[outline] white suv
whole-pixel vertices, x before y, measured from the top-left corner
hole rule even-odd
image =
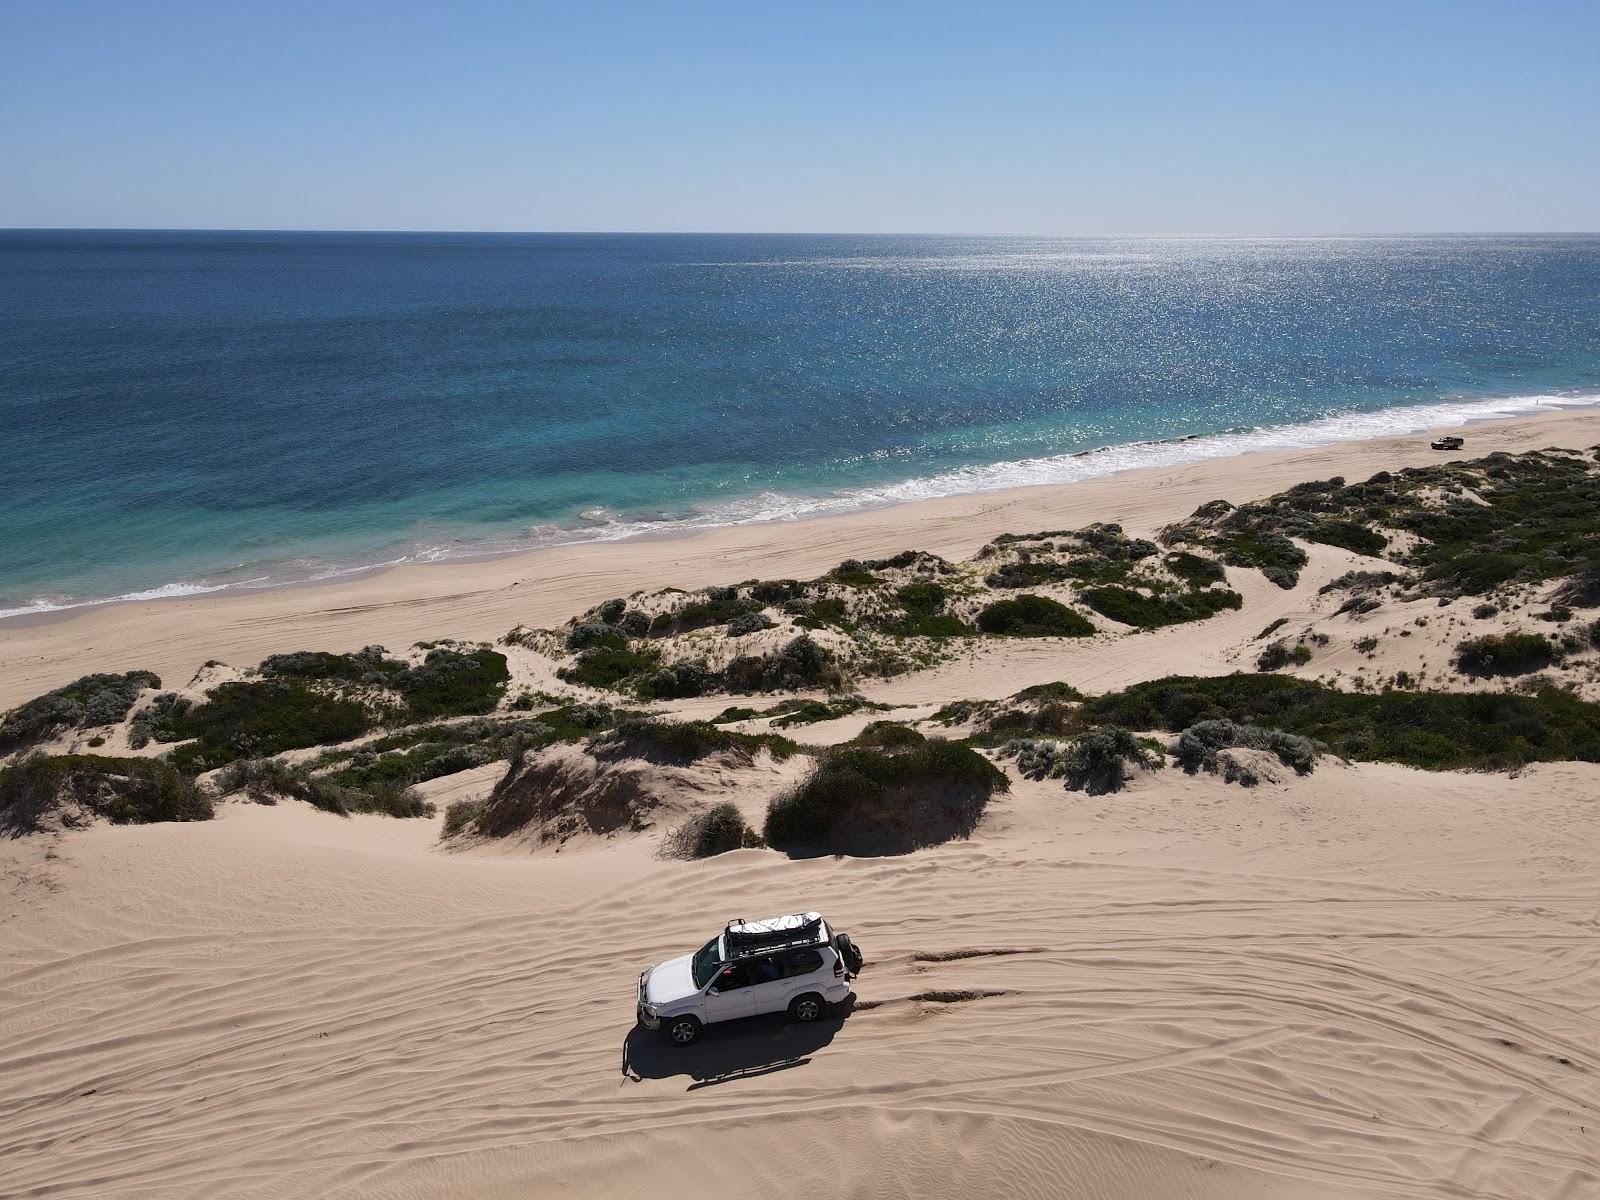
[[[847,934],[832,932],[819,913],[810,912],[752,921],[737,919],[697,952],[667,961],[640,974],[637,989],[637,1018],[645,1028],[660,1029],[673,1044],[686,1046],[698,1040],[705,1025],[768,1013],[787,1012],[792,1020],[811,1023],[825,1015],[829,1006],[850,996],[850,981],[861,970],[862,956]]]

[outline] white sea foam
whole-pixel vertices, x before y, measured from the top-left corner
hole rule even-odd
[[[1258,451],[1304,448],[1403,434],[1441,426],[1460,425],[1557,409],[1600,405],[1600,395],[1556,395],[1552,394],[1445,402],[1334,416],[1308,422],[1162,440],[1119,444],[1086,451],[963,467],[937,474],[808,497],[771,492],[707,508],[688,517],[648,522],[613,520],[587,529],[544,532],[544,542],[613,541],[648,534],[824,516],[914,501],[1029,486],[1071,483],[1142,468],[1174,466]]]
[[[519,537],[419,546],[380,561],[305,564],[238,582],[182,581],[102,599],[39,599],[22,606],[0,610],[0,619],[114,603],[187,597],[235,589],[248,589],[327,580],[390,566],[485,557],[556,545],[618,541],[650,534],[687,533],[711,528],[812,518],[929,499],[1039,485],[1066,484],[1142,468],[1169,467],[1259,451],[1311,448],[1547,411],[1600,406],[1600,394],[1545,394],[1487,399],[1476,398],[1332,416],[1308,422],[1178,438],[1111,445],[1087,451],[962,467],[928,476],[810,496],[771,492],[703,508],[690,514],[650,520],[624,519],[599,506],[583,512],[583,527],[536,526]]]

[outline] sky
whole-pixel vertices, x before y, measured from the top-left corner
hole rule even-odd
[[[1600,230],[1600,0],[1436,3],[1353,0],[1179,3],[715,3],[470,0],[433,3],[0,0],[0,227],[835,232],[1195,236]]]

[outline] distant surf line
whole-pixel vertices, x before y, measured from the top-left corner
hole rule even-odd
[[[455,546],[423,545],[396,556],[362,562],[321,564],[300,574],[262,574],[243,581],[180,580],[109,597],[42,599],[0,611],[0,619],[127,603],[316,583],[388,567],[498,557],[557,546],[615,542],[651,535],[693,533],[718,528],[802,520],[884,508],[926,500],[1037,486],[1057,486],[1149,468],[1171,467],[1271,450],[1302,449],[1395,436],[1442,426],[1461,426],[1548,411],[1600,406],[1600,393],[1572,392],[1449,400],[1333,415],[1302,422],[1113,444],[1072,452],[962,467],[887,484],[861,486],[810,497],[769,491],[681,516],[650,520],[608,517],[604,508],[585,509],[585,526],[537,526],[524,536],[463,542]]]

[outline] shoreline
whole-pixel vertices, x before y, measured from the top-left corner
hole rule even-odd
[[[492,640],[518,624],[549,627],[611,596],[666,586],[691,588],[752,578],[817,575],[849,557],[882,557],[908,548],[965,558],[997,533],[1114,520],[1141,534],[1183,516],[1210,499],[1254,499],[1314,477],[1363,478],[1378,470],[1552,446],[1584,450],[1600,440],[1600,406],[1575,404],[1558,410],[1430,426],[1422,431],[1141,466],[1069,482],[1033,484],[886,503],[881,506],[705,528],[648,531],[620,540],[572,542],[501,554],[365,568],[347,575],[251,589],[234,587],[179,597],[105,602],[0,618],[0,708],[6,708],[91,671],[154,669],[169,687],[182,685],[206,660],[252,665],[267,654],[298,649],[350,650],[375,641],[396,648],[426,639]],[[1448,457],[1428,448],[1430,438],[1448,431],[1467,437],[1465,449]]]
[[[452,539],[461,549],[396,541],[359,551],[346,561],[309,559],[305,571],[273,577],[280,564],[262,560],[221,569],[224,574],[261,573],[249,579],[180,578],[112,595],[54,601],[39,599],[0,610],[0,627],[118,604],[189,599],[230,593],[270,592],[285,588],[336,584],[399,567],[470,564],[583,544],[609,544],[647,539],[680,538],[737,526],[788,523],[864,513],[921,501],[990,494],[1040,486],[1063,486],[1136,470],[1169,468],[1275,450],[1313,449],[1347,443],[1600,407],[1600,391],[1569,389],[1554,392],[1454,398],[1272,425],[1251,426],[1103,444],[1042,456],[952,467],[929,474],[808,494],[768,490],[675,515],[626,516],[598,506],[583,510],[580,525],[531,525],[518,537],[506,531],[479,539]]]

